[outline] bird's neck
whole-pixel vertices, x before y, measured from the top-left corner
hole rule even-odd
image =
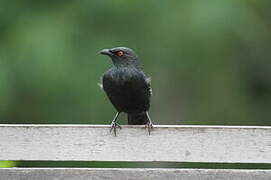
[[[113,62],[113,66],[117,68],[128,68],[137,69],[141,69],[141,65],[136,61],[132,62]]]

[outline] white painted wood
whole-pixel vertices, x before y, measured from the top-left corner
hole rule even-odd
[[[221,169],[156,169],[118,168],[97,168],[99,169],[93,168],[94,169],[88,168],[4,168],[0,170],[0,179],[7,180],[73,180],[92,180],[90,179],[101,180],[109,179],[116,180],[181,180],[244,180],[271,180],[271,170],[243,170]]]
[[[150,137],[144,126],[125,126],[120,130],[117,131],[117,138],[109,132],[110,126],[106,125],[4,125],[3,123],[0,127],[0,160],[51,160],[55,161],[62,160],[91,161],[159,161],[182,162],[210,162],[233,163],[271,163],[271,127],[251,126],[179,126],[155,125]]]

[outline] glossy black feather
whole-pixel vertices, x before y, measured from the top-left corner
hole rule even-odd
[[[110,100],[114,106],[119,112],[134,113],[140,113],[148,110],[150,106],[150,84],[146,81],[146,77],[143,72],[139,69],[132,67],[122,67],[113,67],[103,75],[103,88]]]

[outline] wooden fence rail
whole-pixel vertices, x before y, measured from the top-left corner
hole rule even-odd
[[[169,126],[163,125],[155,126],[150,137],[143,126],[123,126],[122,130],[118,131],[116,137],[109,132],[109,126],[105,125],[0,125],[0,160],[48,160],[57,161],[62,160],[75,161],[152,161],[185,162],[209,162],[232,163],[271,163],[271,127],[249,127],[227,126]]]
[[[56,180],[89,180],[93,179],[98,180],[108,180],[106,179],[115,180],[271,180],[271,170],[245,170],[223,169],[161,169],[125,168],[4,168],[0,170],[0,179],[3,180]]]
[[[0,160],[37,160],[60,161],[126,161],[149,162],[207,162],[230,163],[266,163],[271,164],[271,127],[259,126],[184,126],[155,125],[150,136],[144,126],[124,126],[121,130],[117,132],[117,138],[109,132],[110,126],[106,125],[15,125],[0,124]],[[181,179],[197,180],[195,179],[208,180],[219,179],[224,180],[228,179],[235,180],[271,180],[271,170],[238,170],[222,169],[218,170],[212,169],[150,169],[146,168],[138,169],[134,168],[128,169],[113,168],[109,169],[85,168],[2,168],[0,171],[0,180],[6,180],[25,179],[29,180],[40,179],[76,179],[80,180],[89,179]]]

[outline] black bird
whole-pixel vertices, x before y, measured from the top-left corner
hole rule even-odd
[[[101,54],[109,56],[113,62],[113,66],[107,71],[103,74],[101,87],[103,88],[111,102],[117,111],[117,112],[111,124],[110,132],[114,129],[114,133],[116,136],[116,129],[118,126],[121,130],[121,126],[117,123],[117,119],[120,113],[124,112],[128,114],[128,125],[145,125],[148,129],[149,135],[152,127],[152,123],[150,118],[148,112],[150,105],[150,98],[152,91],[150,85],[150,78],[147,78],[142,69],[137,56],[133,50],[129,48],[125,47],[117,47],[110,49],[104,49],[100,51]]]

